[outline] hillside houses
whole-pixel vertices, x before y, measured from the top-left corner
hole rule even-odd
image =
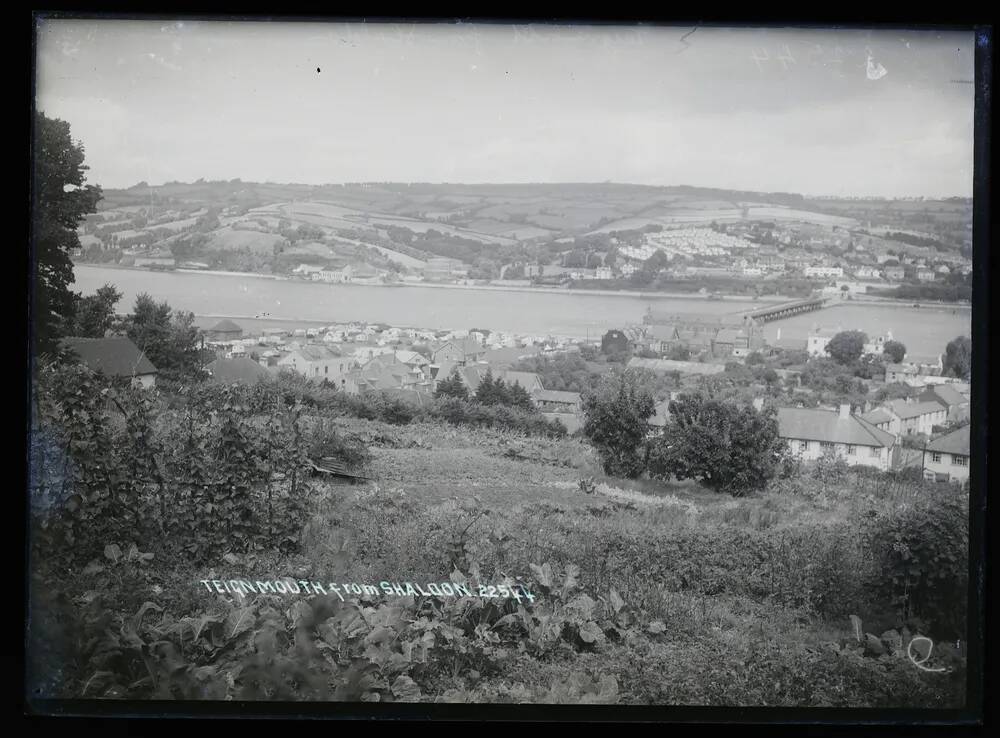
[[[345,357],[339,352],[326,345],[311,344],[298,347],[292,350],[276,363],[279,368],[287,368],[297,372],[308,378],[315,379],[324,379],[339,384],[346,374],[356,366],[356,360],[351,357]]]
[[[453,362],[463,366],[480,360],[486,352],[486,348],[478,342],[471,338],[465,338],[446,341],[431,351],[431,359],[433,363],[438,364],[442,362]]]
[[[970,445],[970,426],[966,425],[958,429],[944,435],[929,442],[923,451],[923,474],[926,479],[941,482],[965,482],[969,479]]]
[[[916,398],[923,402],[935,402],[945,407],[947,422],[959,422],[970,419],[970,400],[949,384],[937,384],[929,387]]]
[[[886,472],[892,467],[892,452],[896,444],[896,438],[893,434],[879,428],[852,413],[850,405],[841,405],[838,411],[816,409],[778,408],[779,436],[786,441],[792,454],[804,461],[815,461],[827,454],[842,458],[848,465],[860,465],[872,467]]]
[[[931,435],[934,426],[944,425],[947,421],[947,408],[936,402],[924,402],[911,400],[894,400],[887,403],[885,409],[897,416],[899,420],[899,434],[920,434]]]

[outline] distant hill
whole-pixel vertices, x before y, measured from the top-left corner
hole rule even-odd
[[[912,201],[812,199],[793,193],[768,193],[685,186],[664,187],[609,183],[497,184],[365,183],[317,186],[313,185],[200,180],[192,183],[172,182],[156,186],[140,183],[127,189],[106,189],[91,231],[99,236],[120,229],[126,244],[149,241],[153,247],[175,249],[193,234],[201,234],[191,253],[217,255],[226,264],[242,260],[257,267],[288,250],[285,262],[300,254],[322,262],[323,249],[306,252],[294,247],[300,242],[321,242],[331,248],[330,258],[345,256],[364,260],[380,268],[417,270],[432,257],[451,257],[475,268],[482,277],[495,277],[499,263],[534,258],[538,248],[559,252],[557,245],[581,237],[601,237],[651,228],[704,227],[717,223],[752,222],[799,223],[826,229],[877,229],[920,234],[957,251],[971,236],[971,200]],[[341,254],[343,244],[354,244],[353,252]]]

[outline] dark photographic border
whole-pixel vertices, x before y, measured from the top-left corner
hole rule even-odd
[[[527,22],[592,23],[715,26],[776,26],[861,28],[974,31],[976,40],[972,326],[974,375],[978,378],[972,388],[972,442],[974,449],[971,471],[969,644],[967,701],[965,709],[947,710],[689,707],[683,706],[653,706],[388,704],[362,703],[183,702],[95,700],[39,700],[23,694],[22,712],[33,716],[146,718],[191,717],[278,719],[343,718],[354,719],[451,720],[623,721],[724,724],[784,724],[802,729],[810,725],[901,726],[912,725],[972,727],[980,723],[989,707],[982,698],[991,693],[985,681],[987,554],[986,497],[989,487],[987,462],[990,313],[989,307],[991,219],[990,134],[994,53],[992,27],[986,25],[855,21],[847,23],[831,18],[822,23],[792,19],[719,20],[635,18],[533,16],[522,12],[505,18],[462,14],[417,17],[409,15],[347,13],[335,16],[309,11],[258,14],[180,10],[177,4],[171,10],[102,12],[92,8],[32,12],[29,46],[29,121],[34,115],[34,66],[36,18],[65,18],[235,20],[414,22],[484,22],[502,24]],[[27,377],[29,383],[33,361],[25,338]],[[27,288],[30,282],[32,257],[26,258]]]

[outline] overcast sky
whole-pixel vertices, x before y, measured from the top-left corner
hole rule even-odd
[[[318,184],[366,181],[435,182],[614,182],[702,186],[824,195],[972,196],[974,54],[972,33],[829,31],[574,26],[311,24],[75,20],[42,22],[38,36],[37,99],[39,110],[70,122],[73,136],[85,145],[90,181],[108,188],[205,178]]]

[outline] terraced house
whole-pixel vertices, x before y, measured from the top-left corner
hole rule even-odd
[[[868,466],[884,471],[891,469],[893,464],[893,450],[896,444],[896,436],[877,427],[852,413],[849,405],[841,405],[839,411],[818,409],[778,408],[779,436],[787,442],[790,450],[800,460],[808,462],[818,460],[827,454],[842,458],[847,464]]]
[[[925,448],[923,454],[923,472],[925,478],[941,482],[965,482],[969,477],[970,443],[970,425],[965,426],[931,441]]]

